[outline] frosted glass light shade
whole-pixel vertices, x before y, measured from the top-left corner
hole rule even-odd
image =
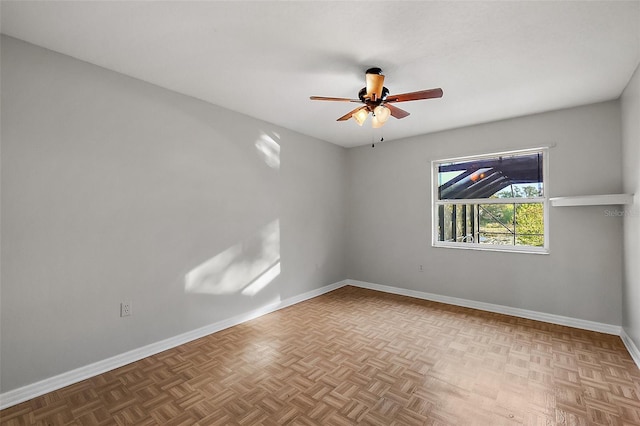
[[[374,114],[377,119],[380,123],[385,123],[388,119],[389,118],[391,113],[390,109],[382,105],[378,105],[374,110]]]
[[[358,124],[358,125],[362,126],[366,119],[368,115],[368,113],[367,109],[363,108],[362,108],[352,115],[354,119]]]

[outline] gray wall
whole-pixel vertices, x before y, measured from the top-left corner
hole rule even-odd
[[[7,391],[148,344],[344,279],[345,149],[6,37],[2,37],[2,130],[1,189],[2,193],[1,350],[1,392]],[[254,295],[241,293],[265,270],[276,278]],[[119,318],[120,301],[132,301],[133,317]]]
[[[622,189],[620,112],[618,101],[604,103],[459,129],[348,150],[349,187],[348,220],[348,278],[489,303],[617,325],[621,324],[622,240],[622,219],[605,215],[613,206],[557,207],[550,209],[550,255],[494,252],[431,247],[431,161],[452,157],[550,145],[548,190],[550,196],[563,196],[620,193]],[[419,271],[419,264],[424,264],[424,272]]]
[[[633,205],[624,207],[624,271],[623,294],[623,326],[627,334],[634,342],[637,348],[640,348],[640,192],[640,66],[635,72],[621,99],[622,116],[624,188],[626,193],[635,194]]]
[[[623,191],[622,152],[624,139],[625,191],[637,193],[640,185],[638,71],[621,102],[611,102],[537,115],[348,150],[3,36],[2,40],[1,301],[0,393],[335,282],[348,278],[612,324],[623,324],[636,343],[640,343],[640,288],[638,215],[607,216],[617,206],[550,208],[550,255],[469,251],[431,247],[430,161],[450,157],[550,145],[550,196],[616,193]],[[264,271],[276,278],[253,296],[247,292]],[[119,318],[119,302],[133,302],[133,317]],[[625,279],[623,288],[623,219],[625,224]]]

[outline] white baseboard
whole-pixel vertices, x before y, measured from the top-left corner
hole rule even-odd
[[[242,314],[154,343],[63,373],[59,375],[0,394],[0,410],[53,391],[139,360],[208,335],[245,322],[275,311],[318,296],[347,285],[345,280],[306,292],[275,303],[267,305],[246,313]]]
[[[616,335],[620,335],[622,330],[620,326],[613,325],[568,317],[506,306],[441,295],[389,286],[354,280],[346,280],[348,285],[400,295],[465,307],[524,318],[582,329]]]
[[[622,329],[620,336],[623,342],[635,363],[640,370],[640,350],[633,341],[623,328]]]
[[[640,351],[621,326],[618,326],[522,309],[418,291],[348,279],[280,301],[228,319],[117,355],[32,384],[0,394],[0,410],[39,396],[128,364],[208,335],[318,296],[348,285],[389,293],[503,314],[621,336],[623,341],[635,363],[640,367]]]

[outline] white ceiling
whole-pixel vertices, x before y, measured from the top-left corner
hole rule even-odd
[[[346,147],[366,144],[382,135],[366,124],[361,128],[352,120],[338,123],[334,120],[356,106],[349,103],[309,101],[309,95],[355,98],[364,81],[364,71],[371,66],[382,67],[391,94],[441,87],[444,91],[444,98],[396,104],[412,114],[403,120],[390,119],[381,133],[387,141],[457,127],[618,98],[640,60],[640,2],[553,1],[549,2],[422,2],[388,1],[380,2],[180,1],[159,2],[149,1],[1,1],[1,29],[3,33],[164,87]]]

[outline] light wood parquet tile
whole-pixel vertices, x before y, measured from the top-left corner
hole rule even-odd
[[[186,344],[1,411],[0,425],[354,425],[545,425],[640,425],[640,373],[618,337],[351,287],[346,287]]]

